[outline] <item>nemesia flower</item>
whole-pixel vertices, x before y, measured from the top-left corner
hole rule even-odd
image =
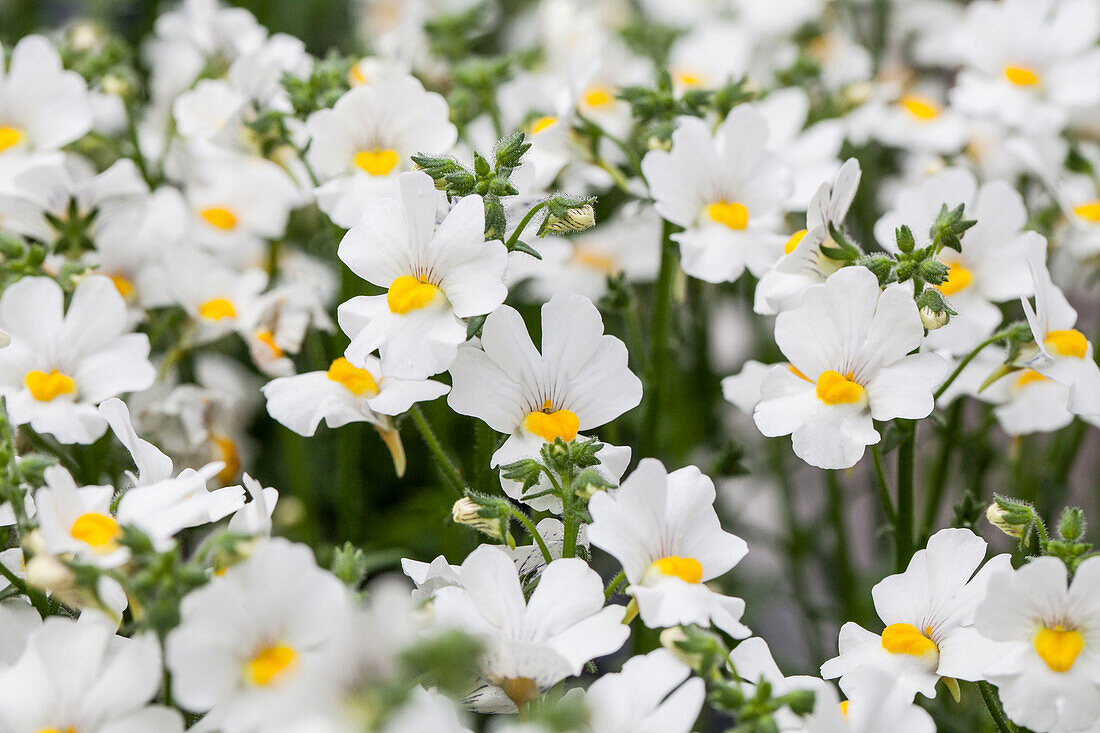
[[[85,81],[77,72],[63,69],[60,54],[44,36],[33,35],[22,38],[12,50],[10,64],[5,72],[0,74],[0,166],[7,167],[13,160],[29,153],[56,150],[80,138],[91,129],[92,113]]]
[[[945,349],[954,354],[966,354],[990,335],[1003,319],[996,304],[1032,294],[1033,288],[1027,268],[1028,243],[1040,235],[1026,232],[1027,211],[1019,194],[1003,181],[991,181],[979,187],[973,173],[963,169],[949,168],[896,195],[894,208],[886,213],[874,226],[879,244],[889,251],[896,251],[895,230],[903,224],[911,227],[918,248],[930,244],[928,233],[944,204],[950,209],[963,203],[967,217],[978,222],[963,235],[961,253],[945,248],[937,259],[949,266],[948,279],[937,287],[958,313],[947,325],[929,333],[925,342],[930,349]]]
[[[946,374],[947,363],[935,353],[909,354],[923,341],[924,329],[909,287],[895,283],[882,291],[875,275],[863,267],[847,267],[830,276],[826,282],[807,290],[801,307],[777,315],[775,335],[777,344],[792,366],[775,366],[762,384],[762,397],[753,414],[758,428],[767,437],[791,434],[794,453],[807,462],[821,468],[848,468],[862,457],[865,447],[880,441],[872,421],[901,417],[915,419],[927,416],[933,409],[932,391]]]
[[[173,275],[168,283],[175,302],[181,305],[198,326],[196,340],[200,343],[215,340],[233,331],[252,336],[261,304],[260,295],[268,283],[267,273],[259,268],[251,268],[241,271],[221,263],[213,256],[196,249],[182,249],[166,254],[165,263]]]
[[[704,680],[691,676],[691,670],[666,649],[657,649],[645,655],[633,657],[624,664],[621,672],[606,674],[591,684],[585,694],[585,701],[590,713],[592,730],[602,733],[687,733],[692,727],[699,713],[705,694]]]
[[[40,628],[31,634],[20,658],[0,673],[0,728],[7,731],[71,731],[83,733],[144,733],[148,731],[171,733],[184,731],[183,718],[178,711],[150,703],[157,694],[162,680],[160,646],[154,634],[145,634],[131,639],[115,635],[112,628],[100,620],[82,616],[79,621],[55,616],[47,619]]]
[[[594,305],[583,296],[560,292],[542,307],[542,350],[536,349],[518,312],[505,305],[488,315],[483,326],[480,348],[470,345],[460,349],[450,370],[453,385],[447,403],[458,413],[478,417],[496,431],[510,436],[492,457],[492,467],[537,456],[543,444],[559,439],[572,442],[581,433],[609,422],[639,403],[643,392],[640,380],[629,370],[625,345],[615,337],[603,333],[603,320]],[[629,461],[629,449],[606,445],[596,454],[616,481]],[[502,478],[502,484],[512,497],[523,501],[519,485]],[[541,499],[538,507],[560,511],[560,501],[549,495]],[[538,483],[531,493],[545,490],[550,485]]]
[[[425,91],[418,80],[410,76],[382,78],[369,84],[354,87],[338,100],[332,108],[318,111],[306,121],[311,141],[307,157],[317,173],[325,182],[315,193],[319,206],[338,225],[348,228],[358,223],[367,205],[382,197],[399,196],[398,174],[412,168],[410,156],[420,153],[446,154],[457,140],[457,131],[449,121],[446,101],[439,94]]]
[[[601,491],[590,500],[589,508],[593,521],[588,530],[590,543],[614,556],[622,565],[629,585],[625,591],[636,599],[640,618],[650,628],[692,624],[717,627],[736,638],[746,638],[750,632],[740,621],[745,605],[743,600],[715,593],[703,583],[726,573],[748,553],[745,541],[723,530],[713,505],[716,496],[713,482],[692,465],[669,473],[659,461],[646,457],[613,495]]]
[[[21,655],[31,633],[41,627],[42,620],[37,611],[26,598],[10,598],[0,602],[0,623],[6,631],[0,639],[0,664],[5,669],[11,666]],[[22,552],[17,547],[0,553],[0,561],[14,572],[18,570],[18,565],[22,563]],[[6,578],[0,578],[0,589],[6,588],[9,584]],[[19,555],[14,567],[11,561],[13,552]]]
[[[1063,561],[1053,557],[1037,557],[1017,570],[1005,569],[990,576],[986,597],[976,609],[975,629],[998,644],[977,662],[988,681],[997,686],[1006,715],[1016,724],[1037,730],[1078,731],[1089,729],[1100,714],[1100,601],[1100,560],[1091,557],[1079,565],[1070,583]]]
[[[1079,330],[1075,329],[1077,314],[1064,295],[1053,283],[1045,262],[1046,243],[1041,236],[1035,235],[1028,242],[1027,259],[1035,285],[1035,306],[1026,298],[1021,299],[1026,317],[1034,336],[1037,352],[1023,358],[1023,363],[1043,376],[1069,387],[1069,411],[1079,415],[1100,415],[1100,370],[1093,359],[1093,346]]]
[[[13,336],[11,345],[0,351],[0,395],[6,396],[9,415],[14,424],[30,424],[34,430],[54,435],[62,443],[92,443],[105,432],[107,424],[94,407],[103,400],[125,392],[143,390],[153,383],[156,373],[148,358],[150,346],[146,334],[126,333],[127,315],[125,302],[110,279],[96,274],[80,281],[66,311],[61,287],[50,278],[28,277],[8,287],[0,298],[0,327]]]
[[[270,535],[272,530],[272,515],[279,497],[278,489],[270,487],[263,487],[261,483],[245,472],[241,480],[251,500],[234,513],[228,522],[227,529],[231,532],[247,535]]]
[[[339,632],[349,620],[350,604],[346,588],[335,576],[318,568],[309,548],[280,539],[266,539],[245,562],[227,568],[224,574],[184,598],[181,607],[181,624],[170,632],[166,640],[166,666],[172,675],[172,696],[183,708],[198,712],[212,710],[210,715],[225,731],[250,730],[257,720],[291,698],[294,685],[303,685],[310,675],[322,672],[342,637]]]
[[[508,292],[502,282],[508,253],[500,241],[484,241],[484,204],[480,196],[468,196],[457,202],[440,222],[437,216],[445,196],[435,189],[432,179],[424,173],[414,172],[399,176],[400,200],[380,199],[370,204],[361,224],[352,228],[341,242],[338,254],[353,272],[369,282],[389,290],[383,295],[355,297],[338,307],[340,328],[352,338],[345,354],[351,364],[362,366],[370,353],[379,349],[384,374],[403,379],[422,379],[446,370],[453,362],[459,345],[466,340],[466,326],[461,319],[487,314],[502,303]]]
[[[825,686],[816,691],[814,714],[806,721],[806,733],[880,733],[887,730],[897,733],[935,733],[936,727],[932,717],[928,712],[912,703],[912,696],[888,675],[880,671],[867,669],[857,673],[858,681],[854,686],[859,692],[848,700],[839,703],[835,692],[831,686]]]
[[[844,123],[839,120],[823,120],[806,127],[810,109],[809,95],[801,88],[794,87],[774,91],[754,106],[767,120],[769,132],[768,145],[786,164],[792,173],[794,183],[787,204],[789,210],[804,210],[822,181],[836,177],[841,166],[838,157],[845,134]]]
[[[689,89],[717,89],[731,80],[736,80],[745,75],[750,61],[751,44],[743,25],[712,20],[695,26],[674,43],[669,53],[669,71],[675,88],[681,91]]]
[[[782,696],[798,690],[809,690],[827,700],[832,690],[828,685],[818,678],[800,675],[785,677],[776,664],[766,642],[762,638],[754,637],[740,642],[732,651],[729,658],[748,695],[752,694],[758,684],[763,681],[771,686],[773,696]],[[775,713],[774,718],[779,730],[785,733],[801,732],[806,730],[804,719],[794,715],[790,710],[784,708]],[[815,697],[815,703],[819,703]]]
[[[672,237],[680,244],[683,272],[708,282],[734,281],[747,268],[758,278],[782,255],[786,237],[778,232],[783,207],[791,191],[790,172],[767,147],[768,125],[763,115],[749,104],[735,107],[713,136],[707,123],[694,117],[679,118],[670,151],[653,150],[641,162],[660,216],[686,229]]]
[[[369,422],[382,426],[385,416],[397,415],[406,411],[417,402],[436,399],[449,391],[448,385],[432,380],[408,380],[385,376],[378,357],[367,356],[364,368],[353,366],[344,356],[334,360],[327,371],[317,371],[273,380],[263,387],[269,413],[278,421],[301,435],[313,435],[322,420],[333,429],[354,422]]]
[[[477,711],[514,711],[516,701],[528,701],[566,677],[578,675],[589,660],[612,653],[621,647],[630,633],[623,621],[625,606],[604,606],[602,579],[582,561],[574,558],[557,560],[547,565],[531,598],[525,601],[513,560],[497,547],[483,545],[469,555],[461,566],[462,588],[451,586],[437,589],[432,606],[438,627],[457,628],[481,638],[487,646],[483,672],[488,684],[474,692],[464,701]]]
[[[975,610],[984,597],[991,574],[1012,568],[1009,554],[999,555],[982,565],[986,552],[986,542],[967,529],[943,529],[931,537],[926,548],[915,553],[904,573],[891,576],[878,583],[872,590],[876,610],[886,627],[881,635],[872,633],[849,621],[840,630],[840,655],[822,664],[822,676],[828,679],[840,677],[840,686],[846,693],[855,694],[858,677],[852,675],[858,670],[872,668],[888,673],[903,690],[934,698],[940,677],[973,681],[983,679],[980,663],[987,653],[988,642],[972,628]]]

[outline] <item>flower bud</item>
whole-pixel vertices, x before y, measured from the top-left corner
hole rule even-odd
[[[1076,542],[1085,534],[1086,522],[1084,513],[1080,508],[1072,507],[1066,507],[1059,522],[1059,535],[1065,542]]]
[[[1023,537],[1028,525],[1027,522],[1020,523],[1018,513],[1006,509],[1001,506],[996,501],[988,507],[986,514],[986,518],[992,525],[1007,535],[1019,539]]]
[[[701,666],[704,654],[685,651],[682,647],[682,643],[690,640],[688,636],[681,626],[668,627],[659,634],[660,645],[671,652],[685,664],[692,669],[697,669]]]
[[[471,498],[467,497],[462,497],[455,502],[452,509],[452,518],[455,523],[471,527],[496,540],[503,540],[504,534],[504,529],[502,521],[499,517],[483,516],[483,507]]]
[[[924,327],[930,331],[938,329],[946,325],[950,319],[950,314],[946,311],[935,311],[931,308],[925,305],[919,312]]]
[[[559,233],[578,232],[591,228],[595,223],[595,213],[592,204],[585,204],[578,207],[566,209],[562,214],[550,213],[544,226],[545,230]]]

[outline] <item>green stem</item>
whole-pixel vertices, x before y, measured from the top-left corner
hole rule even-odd
[[[608,585],[605,591],[605,602],[615,593],[618,587],[626,580],[625,571],[621,571],[614,576]]]
[[[1013,733],[1017,730],[1013,724],[1009,722],[997,697],[995,692],[988,682],[982,681],[978,681],[978,686],[983,700],[991,717],[996,725],[1000,733]]]
[[[833,527],[835,544],[835,552],[836,590],[841,602],[845,619],[852,619],[858,617],[857,584],[854,570],[852,566],[847,528],[845,522],[844,497],[837,470],[828,470],[825,475],[828,494],[827,500],[829,520]]]
[[[134,148],[134,153],[132,158],[146,184],[151,188],[155,188],[157,182],[149,171],[141,149],[139,139],[133,106],[130,104],[125,105],[127,122],[127,134],[131,143]]]
[[[888,481],[884,469],[881,454],[877,445],[872,445],[871,450],[876,477],[876,482],[883,511],[887,519],[892,525],[896,523],[896,513],[891,496]]]
[[[459,471],[446,453],[432,429],[430,424],[424,415],[419,405],[414,405],[410,411],[422,437],[434,456],[437,465],[457,497],[461,496],[467,485]]]
[[[545,542],[530,519],[526,514],[510,504],[509,503],[508,508],[515,519],[520,522],[538,547],[543,557],[544,561],[548,564],[552,562],[552,556]]]
[[[656,456],[660,448],[662,399],[671,356],[668,348],[672,303],[672,287],[677,268],[676,245],[671,239],[673,225],[665,220],[662,226],[662,246],[659,272],[654,295],[655,304],[651,328],[650,354],[648,364],[648,396],[644,418],[640,451],[641,456]]]
[[[0,561],[0,575],[7,579],[12,586],[29,599],[42,618],[46,618],[50,613],[45,596],[32,589],[30,585],[20,578],[4,564]]]
[[[910,432],[899,445],[897,465],[897,521],[895,525],[895,547],[896,551],[895,564],[896,572],[904,572],[913,551],[914,501],[915,442],[916,424],[909,421],[905,421]]]
[[[513,232],[505,243],[506,249],[511,251],[527,226],[536,213],[548,205],[548,201],[541,201],[533,206],[520,221]]]
[[[958,399],[949,409],[947,423],[943,436],[939,457],[935,466],[930,488],[926,497],[921,526],[920,536],[924,538],[928,535],[934,522],[943,497],[952,454],[956,444],[962,417],[963,401]]]
[[[959,375],[979,353],[988,346],[1001,340],[1006,337],[1005,333],[999,332],[981,343],[970,352],[934,393],[934,399],[938,400],[946,390],[955,380]]]

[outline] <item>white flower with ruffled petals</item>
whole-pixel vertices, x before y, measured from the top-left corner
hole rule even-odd
[[[817,690],[813,715],[806,719],[806,733],[882,733],[887,730],[893,733],[936,733],[936,725],[931,715],[926,710],[912,703],[912,694],[898,685],[890,675],[876,670],[867,669],[856,673],[859,682],[855,686],[858,692],[841,703],[833,687],[825,686]]]
[[[640,617],[648,627],[659,628],[690,624],[713,625],[738,639],[749,636],[749,631],[740,621],[745,605],[742,599],[725,596],[710,589],[705,583],[728,572],[747,554],[747,545],[742,539],[723,530],[713,505],[716,496],[713,482],[693,465],[668,473],[659,460],[646,458],[614,493],[600,492],[588,504],[594,522],[587,528],[591,544],[613,555],[622,565],[628,584],[626,592],[636,599]]]
[[[877,277],[863,267],[847,267],[830,276],[826,283],[809,288],[800,307],[777,315],[775,341],[792,366],[775,366],[762,384],[762,397],[753,414],[758,428],[767,438],[791,434],[795,453],[806,462],[821,468],[848,468],[858,462],[867,446],[880,441],[872,421],[899,418],[919,419],[928,415],[934,407],[932,391],[946,374],[947,365],[943,358],[933,353],[910,354],[923,341],[924,329],[909,286],[894,284],[881,291]]]
[[[665,649],[657,649],[645,655],[633,657],[623,665],[621,672],[602,675],[585,691],[585,701],[589,711],[592,730],[601,733],[689,733],[699,713],[705,696],[705,685],[702,679],[691,676],[691,670],[672,653]]]

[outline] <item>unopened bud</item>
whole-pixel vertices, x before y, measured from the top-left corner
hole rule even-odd
[[[479,531],[496,540],[503,540],[504,533],[502,520],[498,517],[482,517],[483,507],[469,497],[462,497],[455,502],[452,509],[452,518],[455,523],[468,526]]]
[[[1065,542],[1077,542],[1085,533],[1086,522],[1084,513],[1080,508],[1072,507],[1066,507],[1059,522],[1059,535]]]
[[[693,669],[697,669],[701,666],[703,659],[703,654],[685,651],[682,647],[683,643],[689,641],[689,637],[680,626],[668,627],[660,633],[659,639],[661,646],[671,652],[686,665]]]
[[[591,228],[595,223],[595,216],[594,207],[590,204],[585,204],[579,207],[567,209],[560,215],[550,213],[544,226],[545,230],[559,233],[578,232]]]
[[[986,518],[992,525],[1007,535],[1019,539],[1023,537],[1027,527],[1027,522],[1020,523],[1017,512],[1007,510],[1002,507],[995,501],[988,508],[986,512]]]
[[[27,562],[25,568],[26,579],[29,584],[37,588],[48,591],[60,597],[69,596],[75,588],[73,572],[55,557],[47,554],[36,555]]]
[[[936,311],[926,306],[920,309],[920,316],[924,327],[930,331],[938,329],[946,325],[950,319],[950,314],[946,311]]]

